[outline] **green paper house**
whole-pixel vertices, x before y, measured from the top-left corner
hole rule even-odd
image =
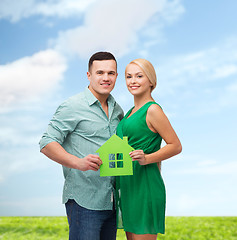
[[[129,154],[130,152],[134,150],[128,143],[128,141],[127,137],[123,137],[123,139],[114,134],[96,151],[99,155],[103,163],[100,167],[100,176],[116,176],[129,175],[133,175],[132,159]]]

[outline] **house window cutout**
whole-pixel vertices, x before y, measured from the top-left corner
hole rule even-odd
[[[117,160],[123,160],[123,153],[118,153],[116,154]]]
[[[123,153],[118,153],[116,154],[109,154],[109,168],[123,168]],[[115,157],[116,155],[116,159]]]
[[[115,158],[115,154],[109,154],[109,160],[113,160],[114,162]]]
[[[117,168],[123,168],[123,161],[117,161]]]
[[[109,162],[109,168],[115,168],[115,162]]]

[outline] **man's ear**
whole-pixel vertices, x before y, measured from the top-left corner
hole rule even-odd
[[[87,77],[90,82],[90,76],[91,76],[90,72],[87,72]]]

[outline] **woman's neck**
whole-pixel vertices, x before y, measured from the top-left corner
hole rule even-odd
[[[135,109],[139,109],[141,107],[146,103],[150,101],[154,101],[154,100],[151,95],[146,95],[148,96],[134,96],[134,107]]]

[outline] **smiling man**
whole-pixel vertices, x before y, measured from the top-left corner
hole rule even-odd
[[[123,116],[123,112],[121,108],[110,94],[115,85],[117,75],[117,64],[116,60],[112,54],[108,52],[98,52],[91,56],[89,62],[87,76],[90,83],[84,92],[70,98],[60,105],[49,124],[46,132],[42,137],[40,141],[40,149],[46,156],[62,165],[65,179],[63,194],[63,203],[65,203],[69,226],[69,240],[116,240],[116,217],[113,200],[114,184],[114,177],[100,177],[99,170],[102,161],[94,152],[115,133],[117,125]]]

